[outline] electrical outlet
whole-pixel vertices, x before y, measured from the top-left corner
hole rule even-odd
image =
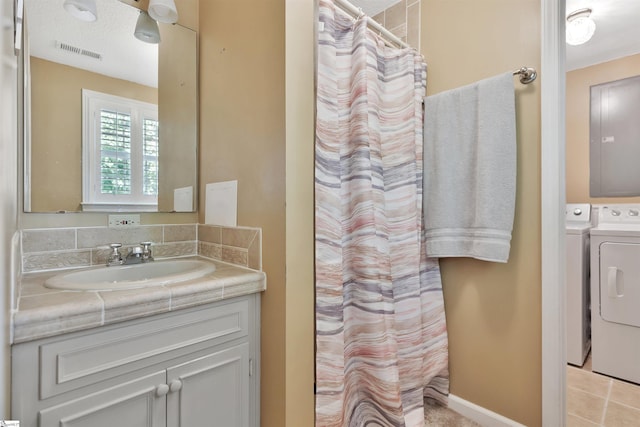
[[[140,222],[140,215],[136,214],[124,214],[120,215],[108,215],[108,227],[126,227],[137,226],[141,225]]]

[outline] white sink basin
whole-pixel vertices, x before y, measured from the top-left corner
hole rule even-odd
[[[105,267],[67,273],[57,275],[46,280],[44,286],[48,288],[70,290],[81,290],[96,291],[133,289],[177,283],[202,277],[215,271],[215,265],[206,261],[196,260],[171,260],[169,261],[158,261],[141,264]]]

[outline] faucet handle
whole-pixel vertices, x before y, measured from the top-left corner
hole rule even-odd
[[[109,244],[109,248],[110,247],[112,251],[111,256],[112,258],[116,258],[120,256],[119,251],[118,249],[122,247],[122,244],[120,243],[113,243]]]
[[[149,241],[144,241],[146,242],[141,242],[140,244],[142,247],[142,261],[145,262],[149,261],[153,261],[152,253],[150,247],[153,243]]]
[[[121,243],[111,243],[113,244],[109,244],[109,246],[112,250],[112,252],[109,256],[107,260],[107,266],[117,265],[121,265],[123,262],[122,258],[118,249],[123,246],[122,245]]]

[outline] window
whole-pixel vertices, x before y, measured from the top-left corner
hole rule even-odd
[[[158,135],[157,105],[83,89],[83,211],[124,210],[149,211],[157,211],[158,177],[158,156],[159,152]]]

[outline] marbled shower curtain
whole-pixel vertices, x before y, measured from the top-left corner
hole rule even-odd
[[[425,91],[426,66],[416,50],[389,48],[367,27],[365,17],[355,22],[338,11],[331,0],[321,0],[318,59],[315,182],[316,256],[316,386],[316,427],[374,426],[422,426],[424,422],[424,397],[445,401],[448,393],[448,348],[440,274],[437,261],[425,256],[422,226],[422,101]]]

